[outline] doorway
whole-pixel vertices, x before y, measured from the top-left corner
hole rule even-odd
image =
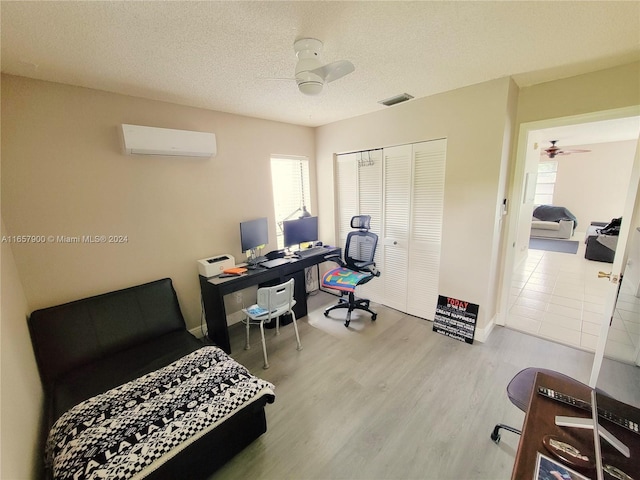
[[[633,144],[627,162],[632,165],[638,138],[639,117],[637,107],[575,117],[554,119],[521,125],[511,205],[513,217],[509,222],[508,245],[512,246],[507,253],[504,283],[502,289],[500,323],[510,328],[592,352],[596,350],[610,282],[598,278],[598,271],[611,272],[611,264],[585,259],[585,238],[592,221],[608,222],[610,218],[596,218],[583,213],[571,240],[578,242],[578,250],[575,254],[529,249],[528,244],[533,205],[527,206],[526,201],[531,195],[526,190],[531,187],[529,175],[532,171],[531,165],[540,158],[540,152],[550,140],[562,139],[572,146],[597,144],[625,141]],[[606,355],[619,359],[615,348],[637,350],[638,335],[627,329],[626,322],[614,319],[610,332]],[[626,191],[629,176],[625,181],[613,188]],[[631,133],[623,133],[623,124],[631,125]],[[603,137],[609,127],[616,136]],[[623,205],[627,198],[622,191]],[[596,176],[598,171],[589,172]]]

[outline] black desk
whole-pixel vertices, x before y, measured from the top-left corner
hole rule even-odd
[[[224,302],[225,295],[253,286],[258,285],[281,283],[294,277],[295,283],[295,289],[294,296],[296,303],[294,310],[297,319],[307,315],[306,288],[304,269],[324,262],[327,255],[341,255],[341,248],[327,248],[324,253],[300,259],[294,259],[289,263],[270,269],[259,267],[240,276],[221,278],[216,277],[208,278],[199,275],[202,296],[209,338],[226,352],[231,353],[229,337],[227,328],[226,313]]]

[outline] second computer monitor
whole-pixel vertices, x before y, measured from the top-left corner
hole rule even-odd
[[[242,222],[240,224],[241,247],[243,252],[249,251],[249,250],[253,251],[257,248],[268,243],[268,222],[266,217],[253,220]]]
[[[313,217],[304,217],[299,219],[284,221],[283,226],[284,246],[289,247],[303,243],[318,240],[318,216]]]

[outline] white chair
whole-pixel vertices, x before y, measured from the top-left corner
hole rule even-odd
[[[302,350],[295,315],[292,309],[296,303],[293,297],[294,289],[294,278],[277,286],[259,288],[257,292],[257,304],[247,308],[242,309],[246,316],[243,321],[246,325],[246,344],[245,349],[250,349],[249,332],[251,325],[259,325],[261,332],[264,361],[264,369],[269,368],[266,347],[264,331],[264,323],[275,319],[276,323],[276,335],[279,335],[279,316],[288,313],[292,316],[297,343],[297,350]]]

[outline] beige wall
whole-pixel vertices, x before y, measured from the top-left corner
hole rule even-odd
[[[612,218],[622,216],[632,166],[636,147],[636,140],[605,144],[583,145],[575,148],[591,150],[588,152],[556,157],[558,164],[557,177],[554,192],[554,204],[567,207],[576,217],[578,222],[577,232],[585,232],[591,221],[609,222]],[[542,156],[541,161],[547,158]]]
[[[26,320],[29,310],[15,263],[11,243],[2,242],[0,256],[1,272],[0,302],[1,306],[0,319],[0,389],[1,393],[0,438],[2,449],[0,460],[0,478],[17,480],[35,478],[40,464],[39,435],[43,412],[43,394],[31,345]],[[2,222],[1,235],[4,237],[11,234]]]
[[[172,277],[189,329],[199,325],[201,308],[196,260],[220,253],[230,253],[240,260],[239,222],[263,216],[270,218],[270,247],[275,248],[275,227],[270,170],[270,154],[304,155],[311,159],[311,182],[315,181],[314,130],[310,128],[216,112],[88,89],[3,75],[2,80],[2,214],[7,227],[14,235],[127,235],[128,241],[121,244],[22,244],[14,246],[15,259],[30,307],[35,309],[164,277]],[[212,132],[217,135],[218,155],[211,159],[123,155],[117,128],[123,123]]]
[[[546,83],[521,88],[518,105],[518,122],[522,123],[616,109],[640,104],[640,61],[630,64]]]
[[[374,113],[330,124],[317,129],[318,188],[321,228],[333,232],[334,218],[333,157],[335,153],[403,144],[447,137],[447,147],[444,211],[440,272],[439,293],[472,302],[480,305],[478,328],[484,328],[495,315],[497,244],[500,240],[499,213],[505,179],[504,163],[510,148],[504,149],[505,132],[510,123],[508,113],[515,114],[514,86],[508,77],[429,97],[418,99]],[[426,312],[431,319],[434,312]]]

